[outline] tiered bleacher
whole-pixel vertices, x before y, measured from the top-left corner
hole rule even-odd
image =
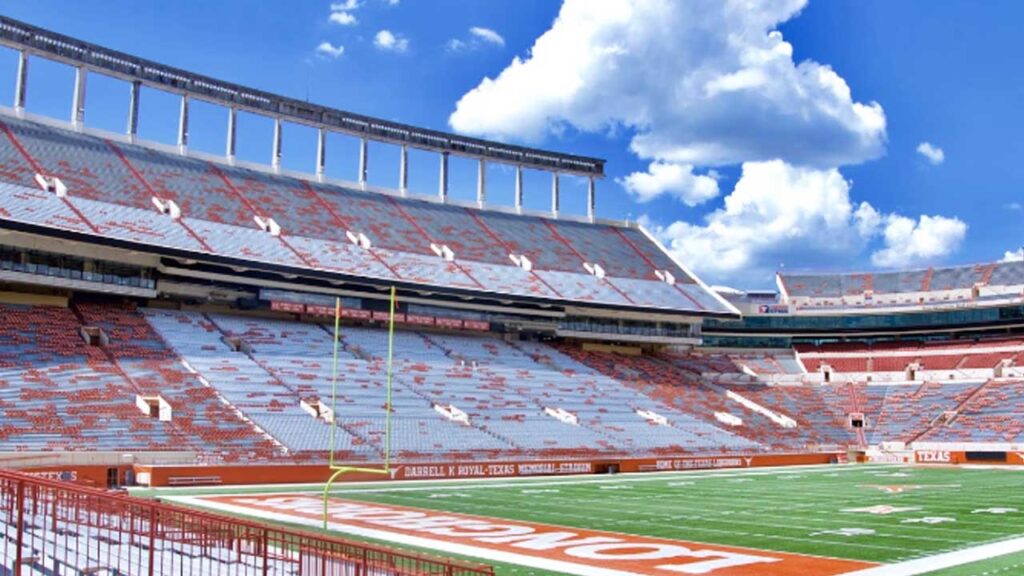
[[[411,458],[464,456],[478,458],[517,454],[648,453],[669,450],[703,452],[724,447],[734,440],[730,434],[702,424],[595,373],[546,346],[526,343],[513,345],[492,337],[400,331],[395,333],[395,362],[392,380],[392,447],[399,456]],[[221,314],[210,318],[230,337],[245,343],[253,359],[283,384],[330,405],[331,389],[331,332],[322,325],[274,320],[251,320]],[[381,452],[388,343],[386,330],[350,327],[341,331],[338,391],[338,421],[341,428]],[[669,419],[663,424],[656,424],[637,413],[642,410],[660,413]],[[303,449],[327,450],[326,443],[307,438]]]
[[[925,308],[939,308],[969,304],[995,304],[1024,301],[1024,261],[1009,261],[972,265],[867,273],[799,273],[781,272],[776,275],[782,302],[788,305],[792,311],[889,309],[910,310]]]
[[[233,461],[322,458],[331,446],[331,421],[337,420],[334,445],[346,459],[373,460],[384,454],[384,437],[387,331],[347,326],[341,333],[336,415],[328,412],[334,403],[331,371],[333,336],[327,326],[312,323],[107,304],[81,303],[72,310],[48,306],[8,307],[0,325],[7,335],[9,371],[4,373],[8,397],[3,446],[11,450],[43,450],[100,447],[113,450],[188,449]],[[758,444],[627,386],[576,361],[549,346],[527,342],[512,344],[487,336],[396,331],[393,383],[391,451],[400,458],[487,458],[529,455],[700,453],[758,449]],[[84,424],[74,417],[82,406],[42,405],[36,400],[68,399],[67,385],[49,394],[39,367],[51,362],[64,374],[97,373],[69,382],[81,386],[80,402],[94,397],[107,403],[102,410],[89,409]],[[167,421],[142,413],[136,398],[161,399],[171,410]],[[27,355],[25,345],[57,332],[61,337],[46,341],[62,350],[59,360],[51,347]],[[85,328],[102,330],[103,340],[90,347],[79,332]],[[40,422],[51,422],[56,436],[32,430]],[[117,406],[118,423],[96,419]],[[46,319],[45,326],[27,322],[28,317]],[[90,438],[103,432],[104,443]],[[127,426],[133,435],[118,431]]]
[[[736,435],[775,449],[800,449],[812,445],[846,445],[853,439],[843,420],[845,413],[827,401],[823,388],[808,386],[768,386],[756,383],[728,384],[719,381],[718,374],[738,371],[730,356],[709,354],[668,355],[661,357],[613,355],[592,352],[574,351],[575,357],[631,386],[710,424],[723,427]]]
[[[1024,381],[1017,380],[989,381],[979,387],[959,404],[955,415],[938,425],[932,427],[919,437],[920,441],[939,442],[962,442],[1016,443],[1024,439],[1024,411],[1021,407],[1020,399],[1024,393]]]
[[[332,382],[333,327],[312,321],[260,315],[153,308],[84,299],[69,306],[0,305],[0,450],[27,452],[64,450],[189,451],[222,461],[321,461],[334,443],[338,456],[353,461],[375,461],[388,452],[405,461],[677,454],[741,453],[846,446],[859,441],[849,419],[854,413],[865,419],[865,442],[1013,442],[1024,434],[1015,397],[1022,391],[1019,378],[994,375],[988,364],[994,360],[1014,368],[1024,346],[1020,339],[912,343],[828,344],[789,351],[681,350],[627,354],[588,349],[566,342],[507,341],[488,334],[402,327],[394,332],[390,447],[385,444],[388,331],[378,327],[344,324],[340,333],[337,383]],[[822,364],[841,367],[844,360],[859,370],[882,370],[888,361],[898,371],[893,379],[871,382],[861,378],[814,379],[799,363],[813,372]],[[939,362],[964,378],[906,380],[903,362],[926,365]]]
[[[136,389],[115,367],[100,348],[87,345],[79,331],[81,326],[72,311],[64,308],[0,305],[0,447],[2,451],[84,450],[112,450],[127,449],[156,451],[180,448],[184,437],[165,423],[144,417],[135,404]]]
[[[859,343],[839,343],[818,345],[797,345],[796,350],[800,361],[809,373],[817,373],[827,370],[837,373],[853,374],[853,378],[885,375],[885,373],[905,373],[909,370],[945,379],[987,378],[991,376],[1001,367],[1015,367],[1017,358],[1024,352],[1024,341],[1019,338],[994,338],[975,341],[889,342],[871,344]]]
[[[475,209],[360,190],[266,173],[116,141],[39,122],[5,116],[0,121],[0,219],[43,233],[76,232],[92,239],[161,253],[170,252],[303,273],[314,272],[446,289],[475,294],[493,294],[561,302],[572,301],[631,308],[732,315],[733,310],[677,265],[641,230],[602,223],[585,223]]]

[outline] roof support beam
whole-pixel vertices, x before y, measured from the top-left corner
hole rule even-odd
[[[138,133],[139,115],[139,111],[141,91],[141,82],[135,81],[130,84],[130,96],[127,127],[126,133],[129,137],[130,141],[134,141]]]
[[[477,204],[479,208],[483,208],[486,203],[486,161],[483,159],[478,159],[478,166],[477,191]]]
[[[551,212],[553,217],[557,218],[559,214],[560,202],[560,189],[559,176],[558,172],[552,172],[552,201]]]
[[[272,168],[275,172],[280,172],[281,166],[282,151],[283,125],[281,118],[275,118],[274,125],[272,156],[272,160],[271,164]]]
[[[17,111],[21,111],[25,108],[27,92],[28,54],[24,49],[19,52],[19,57],[16,82],[14,101],[14,106]]]
[[[594,177],[588,178],[587,197],[587,213],[588,219],[592,222],[596,222],[596,183]]]
[[[515,171],[514,207],[518,213],[522,213],[523,207],[523,168],[521,165],[517,165]]]
[[[399,190],[402,196],[406,196],[408,193],[408,146],[403,144],[400,149],[399,180]]]
[[[439,187],[438,194],[441,201],[446,203],[448,198],[448,153],[443,151],[440,155]]]
[[[180,153],[184,153],[187,151],[188,141],[189,106],[189,95],[181,95],[179,121],[177,142]]]
[[[321,127],[318,129],[317,138],[316,174],[317,180],[321,182],[325,179],[326,165],[326,137],[327,133],[325,129]]]
[[[237,109],[231,106],[228,110],[228,118],[226,142],[226,155],[229,162],[233,164],[236,154],[237,118]]]
[[[80,66],[75,69],[75,79],[73,96],[72,100],[71,121],[72,125],[76,127],[80,126],[84,123],[86,95],[87,71],[84,67]]]
[[[360,146],[359,169],[358,181],[361,187],[365,188],[367,183],[368,169],[368,141],[365,137],[360,140]]]

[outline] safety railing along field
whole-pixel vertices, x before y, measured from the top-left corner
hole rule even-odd
[[[253,522],[86,487],[0,470],[0,573],[18,576],[32,574],[102,574],[132,576],[272,576],[494,576],[492,567],[397,550]]]

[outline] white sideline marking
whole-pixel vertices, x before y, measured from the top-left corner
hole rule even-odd
[[[885,565],[847,573],[842,576],[913,576],[930,573],[942,569],[959,566],[975,562],[1024,551],[1024,536],[953,551],[893,564]]]

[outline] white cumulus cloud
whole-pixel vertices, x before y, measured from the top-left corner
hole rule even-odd
[[[357,19],[353,13],[356,9],[360,8],[361,4],[358,0],[346,0],[342,2],[335,2],[330,5],[330,13],[328,19],[330,23],[338,24],[344,26],[348,26],[357,24]]]
[[[665,193],[671,194],[689,206],[696,206],[718,196],[719,192],[718,182],[713,175],[698,175],[693,172],[693,166],[654,161],[649,166],[647,172],[635,172],[619,180],[620,184],[641,202],[646,202]]]
[[[707,214],[699,224],[677,221],[665,226],[646,218],[641,219],[677,258],[711,281],[750,285],[765,285],[779,266],[788,263],[805,268],[844,268],[835,264],[861,255],[874,241],[882,245],[871,258],[877,266],[900,266],[938,259],[956,250],[968,227],[957,219],[923,216],[917,221],[895,214],[883,214],[866,202],[856,202],[851,197],[851,183],[836,169],[818,169],[794,166],[778,160],[743,164],[741,177],[720,208]]]
[[[401,35],[397,35],[389,30],[383,29],[378,31],[374,38],[374,45],[381,50],[401,53],[407,51],[409,44],[409,40]]]
[[[483,27],[474,26],[470,28],[470,34],[475,37],[485,42],[501,46],[505,46],[505,39],[497,32],[495,30]]]
[[[1001,261],[1004,262],[1009,262],[1024,261],[1024,246],[1014,251],[1006,251]]]
[[[467,37],[461,38],[452,38],[447,41],[445,45],[447,51],[452,52],[466,52],[476,50],[488,46],[493,46],[503,47],[505,44],[505,40],[499,33],[492,29],[478,26],[474,26],[469,29]]]
[[[776,161],[744,163],[741,177],[734,189],[724,200],[724,206],[707,214],[700,225],[679,221],[664,227],[653,225],[652,230],[680,260],[700,273],[707,274],[716,282],[730,280],[763,284],[773,271],[788,255],[799,253],[807,261],[828,261],[840,256],[860,252],[877,227],[879,215],[872,208],[854,205],[850,198],[850,184],[836,169],[824,170],[797,167]]]
[[[775,28],[801,11],[806,0],[604,0],[566,0],[551,28],[536,40],[527,57],[516,57],[496,78],[486,78],[459,100],[448,122],[459,132],[490,137],[537,140],[568,125],[587,132],[625,127],[632,131],[631,149],[641,158],[684,165],[714,166],[780,158],[790,163],[827,168],[874,158],[884,153],[886,120],[880,104],[854,102],[847,82],[829,67],[810,60],[795,63],[791,47]]]
[[[325,57],[334,58],[338,58],[343,55],[345,48],[341,45],[333,45],[329,42],[323,41],[315,49],[316,54]]]
[[[571,130],[626,135],[630,151],[648,164],[647,169],[620,176],[617,181],[640,203],[665,194],[693,207],[725,194],[722,205],[695,222],[641,219],[681,261],[714,282],[765,285],[778,266],[788,264],[807,268],[851,268],[868,253],[876,266],[890,267],[939,260],[958,249],[968,225],[956,218],[891,214],[851,197],[851,185],[838,168],[870,160],[885,154],[887,118],[880,103],[855,98],[848,83],[830,66],[811,60],[794,61],[794,49],[778,28],[799,14],[808,0],[565,0],[556,19],[524,56],[516,56],[498,75],[484,78],[458,100],[448,122],[458,132],[504,140],[536,141]],[[731,191],[721,191],[713,167],[741,165],[741,176]],[[464,49],[471,38],[449,43],[449,50]]]
[[[933,165],[938,165],[943,163],[945,159],[945,155],[943,149],[928,142],[921,142],[916,149],[917,153],[924,157],[927,161]]]
[[[357,23],[357,19],[351,12],[340,11],[331,13],[328,20],[332,23],[343,25],[353,25]]]
[[[898,268],[912,266],[944,256],[954,251],[966,236],[967,225],[959,219],[940,216],[921,215],[917,221],[907,217],[898,215],[889,215],[886,220],[883,232],[885,247],[873,253],[871,258],[874,265],[882,267]]]

